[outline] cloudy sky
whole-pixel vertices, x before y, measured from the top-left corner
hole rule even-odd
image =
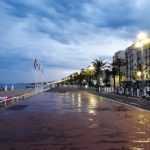
[[[60,79],[68,74],[79,70],[88,66],[93,59],[101,57],[107,60],[111,60],[112,55],[119,50],[123,50],[132,44],[132,43],[136,38],[136,34],[141,31],[145,31],[149,32],[150,26],[150,21],[148,16],[150,13],[150,0],[23,0],[1,0],[0,3],[0,74],[0,82],[30,82],[34,80],[33,62],[36,57],[39,60],[44,69],[44,74],[43,78],[47,81]]]

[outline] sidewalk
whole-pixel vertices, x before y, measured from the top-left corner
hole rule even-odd
[[[139,97],[134,97],[128,96],[118,95],[114,93],[99,92],[94,90],[80,88],[76,88],[69,86],[71,87],[58,87],[50,90],[50,92],[57,92],[61,93],[69,91],[75,91],[77,92],[81,90],[86,91],[92,94],[98,95],[103,97],[111,99],[115,101],[116,101],[130,105],[140,108],[145,109],[150,111],[150,100],[143,99],[137,98]]]
[[[120,102],[131,105],[137,107],[142,108],[148,110],[150,110],[150,100],[142,99],[135,97],[130,97],[114,94],[116,93],[108,93],[100,92],[89,90],[88,91],[88,92],[93,94],[101,96],[107,98]]]

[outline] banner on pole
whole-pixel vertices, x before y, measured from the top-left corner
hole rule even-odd
[[[36,59],[34,61],[34,69],[37,70],[35,69],[40,70],[41,69],[39,61]]]

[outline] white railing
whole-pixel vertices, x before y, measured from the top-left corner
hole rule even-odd
[[[23,95],[10,98],[2,100],[0,100],[0,106],[5,106],[5,107],[9,104],[11,103],[12,105],[14,102],[18,102],[20,100],[26,99],[33,96],[38,94],[41,93],[42,93],[50,89],[51,88],[47,88],[45,89],[44,89],[40,91],[36,91],[29,93]]]

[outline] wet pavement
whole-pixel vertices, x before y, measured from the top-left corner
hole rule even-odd
[[[21,101],[4,109],[0,109],[0,150],[150,150],[150,112],[118,103],[105,98],[88,93],[84,91],[67,91],[61,91],[49,92],[40,94],[26,100]]]
[[[128,96],[130,97],[123,95],[121,95],[113,93],[100,92],[91,90],[85,90],[88,91],[90,93],[100,96],[112,99],[116,101],[131,105],[137,107],[148,110],[150,111],[150,98],[143,98],[143,99],[136,97]]]

